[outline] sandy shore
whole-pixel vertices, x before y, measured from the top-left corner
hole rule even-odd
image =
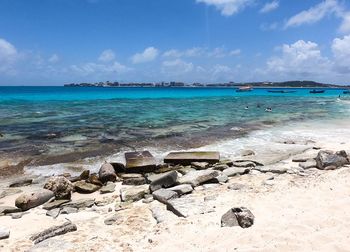
[[[93,198],[97,201],[105,202],[104,206],[97,206],[66,215],[61,214],[55,219],[46,215],[46,210],[39,207],[30,210],[19,219],[13,219],[9,216],[0,216],[0,225],[9,228],[11,232],[9,239],[0,240],[0,251],[168,251],[350,251],[350,234],[348,226],[350,222],[350,170],[348,166],[335,170],[325,171],[314,168],[307,169],[302,173],[277,173],[252,171],[246,175],[230,177],[228,183],[218,184],[208,184],[197,187],[188,197],[202,199],[209,207],[207,211],[184,218],[177,217],[172,212],[165,210],[165,206],[157,201],[149,203],[135,202],[125,210],[115,211],[116,205],[120,205],[119,190],[123,187],[120,182],[116,184],[116,189],[114,193],[102,195],[97,192],[87,195],[74,193],[72,199]],[[325,149],[350,151],[350,144],[345,141],[350,135],[345,125],[337,125],[338,132],[325,126],[319,130],[319,137],[314,137],[312,143],[306,143],[302,151],[280,154],[280,159],[272,166],[281,168],[285,167],[289,169],[299,165],[291,160],[296,157],[314,157],[318,151],[311,146],[320,146]],[[231,208],[245,206],[251,210],[255,217],[254,225],[246,230],[239,227],[220,227],[221,216]],[[77,225],[78,231],[49,239],[34,246],[28,237],[51,226],[64,223],[68,219]],[[0,206],[5,205],[13,206],[18,194],[0,198]],[[42,187],[43,180],[38,179],[38,184],[20,188],[23,192]],[[257,154],[266,153],[266,148],[259,149],[258,143],[253,146]],[[106,225],[103,221],[110,217],[114,217],[115,221],[112,225]],[[5,189],[11,179],[0,183],[1,190]],[[283,143],[274,143],[268,149],[279,148]],[[161,216],[162,222],[158,223],[154,215]],[[308,129],[311,133],[313,129],[304,128],[304,137]],[[294,148],[299,144],[285,144]],[[299,139],[305,140],[299,133]],[[298,135],[298,130],[292,134]]]

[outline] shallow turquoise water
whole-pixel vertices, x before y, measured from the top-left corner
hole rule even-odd
[[[7,153],[21,153],[26,152],[40,155],[56,152],[78,151],[89,148],[100,149],[100,153],[109,146],[117,149],[121,146],[163,145],[187,147],[201,145],[218,139],[239,137],[252,130],[290,122],[298,120],[320,120],[325,119],[347,117],[349,113],[348,99],[345,95],[338,99],[338,95],[343,93],[340,89],[327,89],[324,94],[309,94],[310,89],[293,89],[296,93],[268,93],[266,89],[256,89],[251,92],[236,92],[232,89],[212,88],[101,88],[37,87],[0,87],[0,132],[4,135],[0,140],[0,152]],[[265,107],[271,107],[274,111],[270,113],[265,112]]]

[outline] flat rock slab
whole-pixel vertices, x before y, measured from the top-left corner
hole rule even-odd
[[[203,198],[197,197],[190,195],[188,195],[183,197],[169,200],[166,204],[167,206],[167,210],[171,211],[172,212],[179,217],[186,217],[207,213],[215,211],[214,210],[213,206],[209,205],[205,202]]]
[[[150,191],[152,192],[162,188],[165,188],[170,187],[176,184],[177,178],[178,176],[176,171],[172,171],[164,174],[153,180],[150,184]]]
[[[124,201],[137,201],[141,199],[147,194],[149,193],[149,186],[147,185],[141,185],[139,186],[135,186],[126,188],[122,188],[120,191],[121,200]]]
[[[169,188],[165,189],[168,190],[176,192],[179,195],[188,194],[186,193],[191,193],[193,190],[192,186],[189,184],[181,184],[183,185],[179,185]]]
[[[220,158],[220,153],[218,152],[171,152],[164,158],[164,162],[167,163],[178,164],[185,165],[189,165],[194,162],[205,162],[211,164],[213,164],[219,162]]]
[[[168,201],[172,199],[178,198],[178,194],[174,191],[164,189],[160,189],[152,193],[154,199],[157,200],[162,203],[166,204],[167,202]]]
[[[238,175],[248,174],[250,172],[250,168],[236,167],[231,167],[233,168],[224,169],[222,173],[228,177],[232,177]]]
[[[191,172],[190,172],[187,174],[178,179],[178,182],[181,184],[189,184],[193,186],[191,187],[195,187],[208,181],[218,176],[219,176],[219,172],[215,170],[204,170],[196,171],[198,170]]]
[[[131,173],[137,173],[150,172],[156,169],[156,160],[152,154],[148,151],[144,151],[140,152],[129,152],[125,153],[126,167],[126,172]]]
[[[61,200],[56,200],[46,203],[43,205],[43,209],[48,210],[49,210],[60,207],[63,204],[70,202],[70,200],[63,199]]]
[[[61,206],[65,206],[70,207],[81,209],[85,208],[89,208],[93,206],[95,203],[95,199],[91,199],[87,198],[88,199],[82,199],[76,200],[66,203]]]

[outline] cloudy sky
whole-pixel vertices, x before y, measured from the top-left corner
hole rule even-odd
[[[209,82],[233,81],[237,82],[254,81],[312,80],[324,82],[344,84],[350,84],[350,1],[344,0],[95,0],[0,0],[0,85],[60,85],[73,82],[119,81],[123,82],[132,81],[156,82],[160,81]]]

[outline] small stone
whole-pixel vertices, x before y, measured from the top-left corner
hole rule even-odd
[[[153,192],[152,194],[155,200],[157,200],[162,203],[166,204],[168,200],[178,198],[178,194],[174,191],[164,189],[160,189],[158,190]]]
[[[163,174],[157,178],[152,181],[149,187],[150,187],[150,191],[153,192],[159,189],[164,188],[170,187],[176,184],[177,178],[178,176],[176,171],[172,171],[164,174]]]
[[[225,164],[218,164],[214,166],[213,169],[216,170],[222,171],[229,168],[229,166]]]
[[[223,174],[229,177],[232,177],[233,176],[246,174],[250,172],[250,169],[248,168],[243,168],[234,167],[226,169],[223,172]]]
[[[244,184],[234,183],[230,185],[229,184],[228,189],[233,190],[240,190],[246,187]]]
[[[85,180],[89,178],[90,174],[90,171],[88,170],[84,170],[79,176],[79,177],[81,180]]]
[[[232,166],[237,167],[244,167],[248,168],[248,167],[252,168],[256,167],[256,164],[254,162],[250,161],[242,161],[240,162],[234,162],[233,161]]]
[[[122,184],[123,185],[142,185],[146,184],[146,179],[142,176],[138,177],[132,178],[123,179]]]
[[[19,179],[13,182],[8,186],[10,187],[20,187],[27,186],[32,184],[33,180],[32,178],[21,178],[23,179]]]
[[[318,170],[319,169],[325,169],[328,167],[336,168],[344,166],[344,165],[349,164],[349,161],[347,157],[347,153],[344,151],[339,151],[335,153],[332,151],[324,151],[320,150],[316,158],[316,162]]]
[[[110,193],[114,192],[115,190],[116,185],[112,182],[107,182],[107,184],[100,189],[100,192],[101,194]]]
[[[122,201],[137,201],[143,198],[145,194],[149,193],[149,186],[147,185],[139,185],[141,186],[137,186],[126,188],[122,188],[120,191],[120,196]]]
[[[193,188],[208,181],[218,176],[219,175],[218,171],[207,169],[209,170],[206,170],[194,171],[187,174],[180,178],[178,182],[181,184],[191,184]]]
[[[209,167],[209,163],[205,162],[193,162],[192,161],[191,166],[197,170],[201,170],[205,169]]]
[[[105,219],[104,222],[105,225],[111,225],[116,223],[117,221],[122,219],[120,215],[121,214],[114,214],[110,216]]]
[[[27,212],[20,212],[18,213],[14,213],[10,214],[12,219],[18,219],[22,218],[23,215],[29,213]]]
[[[77,213],[78,211],[78,209],[73,207],[66,206],[62,208],[60,212],[60,214],[66,214]]]
[[[100,189],[100,186],[96,185],[97,184],[88,183],[84,181],[79,181],[74,183],[75,189],[77,192],[82,193],[92,193]]]
[[[56,200],[49,202],[48,202],[43,205],[43,209],[47,210],[51,210],[52,209],[57,208],[63,204],[70,202],[70,200],[64,199],[60,200]]]
[[[192,192],[193,191],[193,187],[189,184],[181,184],[183,185],[179,185],[172,187],[168,188],[165,190],[170,190],[175,192],[180,196],[184,194],[187,194]]]
[[[59,216],[61,209],[59,208],[56,208],[52,209],[46,212],[46,215],[51,217],[53,218],[57,218]]]
[[[228,180],[228,176],[224,174],[220,174],[220,175],[208,181],[207,183],[226,183]]]
[[[10,234],[10,230],[8,228],[1,226],[0,227],[0,241],[1,239],[5,239],[9,238]]]
[[[92,207],[95,203],[95,199],[91,199],[87,198],[88,199],[82,199],[76,200],[63,204],[62,206],[74,207],[75,208],[81,209],[88,208]]]
[[[249,209],[248,209],[244,207],[241,207],[237,208],[233,208],[231,209],[222,216],[221,221],[221,227],[227,227],[240,226],[243,228],[247,228],[253,225],[254,223],[254,216]]]
[[[99,174],[99,180],[103,183],[110,182],[108,181],[114,182],[116,181],[117,175],[116,175],[114,167],[109,163],[105,163],[100,167]]]

